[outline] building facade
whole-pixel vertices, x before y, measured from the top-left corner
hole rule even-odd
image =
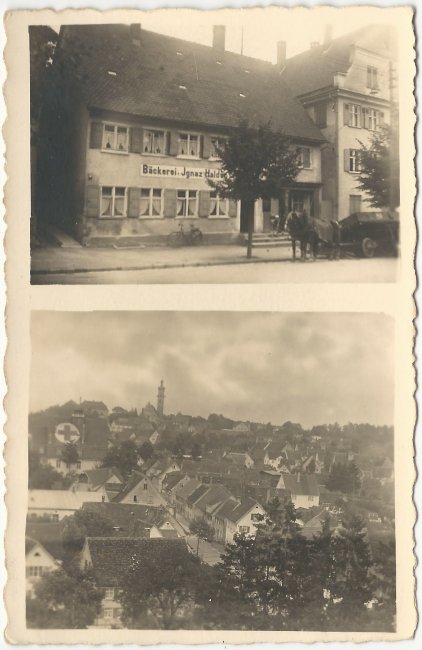
[[[312,43],[310,50],[285,61],[282,77],[326,138],[327,144],[322,147],[322,177],[321,216],[328,219],[335,218],[343,219],[354,212],[376,210],[369,202],[369,198],[357,185],[357,176],[360,170],[359,151],[363,145],[369,146],[373,137],[384,125],[397,126],[392,121],[392,109],[398,84],[395,75],[396,47],[393,29],[387,26],[369,25],[337,39],[331,39],[331,30],[327,29],[324,43]]]
[[[221,178],[221,163],[218,152],[233,129],[243,120],[256,125],[271,122],[274,129],[284,131],[297,151],[301,166],[296,181],[271,200],[258,200],[255,205],[254,228],[257,233],[269,229],[271,214],[306,208],[311,215],[318,216],[321,196],[321,148],[324,138],[303,107],[282,82],[278,66],[225,51],[221,30],[215,34],[213,48],[141,30],[140,25],[62,26],[56,51],[57,62],[68,74],[50,90],[54,96],[44,116],[44,164],[38,168],[38,183],[46,218],[57,222],[87,245],[118,245],[160,242],[179,227],[200,226],[206,243],[236,241],[247,229],[247,217],[240,203],[219,197],[207,181]],[[77,54],[79,71],[69,70],[69,62]],[[90,54],[84,57],[89,42]]]

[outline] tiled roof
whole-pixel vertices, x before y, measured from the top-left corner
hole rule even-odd
[[[181,472],[172,472],[174,473],[167,474],[167,475],[163,483],[163,484],[167,490],[170,490],[174,488],[186,475],[185,473]]]
[[[135,563],[146,566],[154,559],[164,558],[174,558],[175,564],[188,557],[186,541],[180,538],[174,539],[157,538],[153,539],[131,538],[96,538],[86,539],[93,565],[93,570],[99,585],[107,587],[122,584],[128,571]]]
[[[131,40],[129,25],[73,25],[61,27],[58,50],[77,59],[79,77],[85,79],[83,90],[88,107],[147,117],[186,122],[194,124],[227,127],[237,126],[242,119],[246,119],[252,124],[271,121],[274,128],[283,130],[287,135],[318,141],[325,139],[281,79],[278,69],[270,63],[226,51],[222,52],[206,46],[143,30],[137,45]]]
[[[374,40],[381,37],[386,28],[382,26],[369,25],[332,40],[331,44],[327,45],[321,44],[313,47],[287,60],[281,78],[293,92],[295,96],[326,88],[334,85],[334,74],[339,73],[347,73],[351,63],[351,48],[361,45],[371,51]]]
[[[302,473],[298,474],[289,474],[283,473],[282,476],[286,490],[295,495],[308,495],[319,496],[319,487],[315,475]]]
[[[164,509],[156,506],[146,506],[135,504],[125,504],[112,502],[110,503],[83,503],[83,510],[101,514],[109,519],[115,528],[116,536],[131,536],[142,537],[146,536],[145,528],[150,527],[153,525],[160,526],[163,522],[168,520],[168,516]]]
[[[79,509],[84,502],[92,501],[93,502],[101,502],[103,497],[101,493],[96,492],[82,491],[54,490],[41,490],[34,489],[28,491],[28,508],[33,509],[64,510],[70,511]]]
[[[214,509],[220,504],[229,498],[230,498],[231,494],[224,486],[214,485],[216,486],[205,486],[209,488],[196,502],[195,506],[201,510],[201,511],[206,512],[212,511]]]
[[[134,470],[132,473],[128,482],[124,488],[114,499],[116,501],[120,501],[130,493],[141,481],[146,479],[145,473]]]
[[[240,502],[236,500],[232,499],[227,500],[223,505],[217,512],[218,517],[227,519],[235,523],[236,523],[249,512],[253,509],[259,504],[253,499],[249,498],[245,498]]]
[[[62,559],[65,554],[62,543],[62,532],[67,518],[65,518],[59,522],[37,522],[27,521],[26,528],[26,535],[32,539],[38,542],[56,559]]]
[[[203,497],[205,493],[209,491],[211,489],[209,485],[200,484],[197,488],[196,488],[192,494],[188,496],[186,500],[189,505],[193,505],[194,504]]]
[[[105,467],[106,468],[102,468],[86,470],[79,473],[86,475],[90,484],[95,488],[104,485],[108,482],[111,477],[116,476],[123,484],[124,480],[120,473],[117,469]]]
[[[37,544],[37,542],[29,537],[25,537],[25,555],[27,555]]]

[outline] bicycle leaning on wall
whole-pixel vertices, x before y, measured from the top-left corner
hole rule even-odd
[[[183,223],[180,223],[178,230],[170,233],[167,238],[167,244],[172,247],[191,246],[201,245],[203,239],[203,235],[201,230],[192,224],[190,225],[190,229],[186,232],[183,227]]]

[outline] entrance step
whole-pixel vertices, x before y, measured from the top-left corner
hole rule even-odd
[[[82,248],[82,245],[76,240],[72,237],[55,226],[50,224],[49,224],[44,226],[44,230],[56,241],[58,246],[65,248]]]
[[[274,235],[267,233],[254,233],[252,243],[253,248],[261,248],[286,247],[291,245],[291,240],[288,234],[284,233],[278,233]]]

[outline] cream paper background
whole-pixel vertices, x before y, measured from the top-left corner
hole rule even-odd
[[[413,530],[415,515],[412,494],[415,472],[413,458],[413,432],[416,415],[414,398],[415,382],[413,347],[415,309],[412,295],[417,283],[413,264],[416,232],[413,218],[415,187],[413,160],[415,153],[413,134],[415,122],[413,87],[415,70],[411,7],[380,8],[360,7],[309,9],[315,13],[315,20],[330,23],[340,19],[346,23],[364,12],[366,22],[394,23],[399,33],[401,204],[401,254],[397,282],[392,284],[234,285],[75,286],[30,286],[29,223],[30,208],[29,121],[29,59],[27,29],[30,24],[113,22],[142,22],[143,12],[118,10],[105,13],[91,10],[61,11],[18,11],[7,14],[5,21],[7,40],[5,57],[7,70],[5,94],[8,115],[5,130],[8,180],[5,194],[7,227],[6,240],[6,266],[8,295],[7,314],[8,349],[5,367],[8,392],[6,399],[7,420],[6,469],[7,486],[6,503],[8,516],[6,538],[8,581],[5,594],[8,621],[6,636],[10,643],[87,643],[91,644],[108,643],[235,643],[301,641],[342,641],[395,640],[411,637],[415,628]],[[395,389],[395,467],[397,570],[397,633],[360,633],[191,631],[101,630],[27,630],[25,626],[25,577],[24,554],[25,518],[27,503],[27,427],[29,384],[30,343],[29,330],[30,310],[212,310],[374,312],[390,314],[395,320]],[[212,11],[209,24],[236,20],[235,10]],[[185,21],[192,15],[190,10],[163,10],[163,21],[175,19],[171,12],[183,12]],[[266,12],[274,12],[274,21],[283,19],[279,9],[267,8]],[[240,11],[262,11],[262,9],[246,9]],[[299,9],[286,9],[281,11],[304,11]]]

